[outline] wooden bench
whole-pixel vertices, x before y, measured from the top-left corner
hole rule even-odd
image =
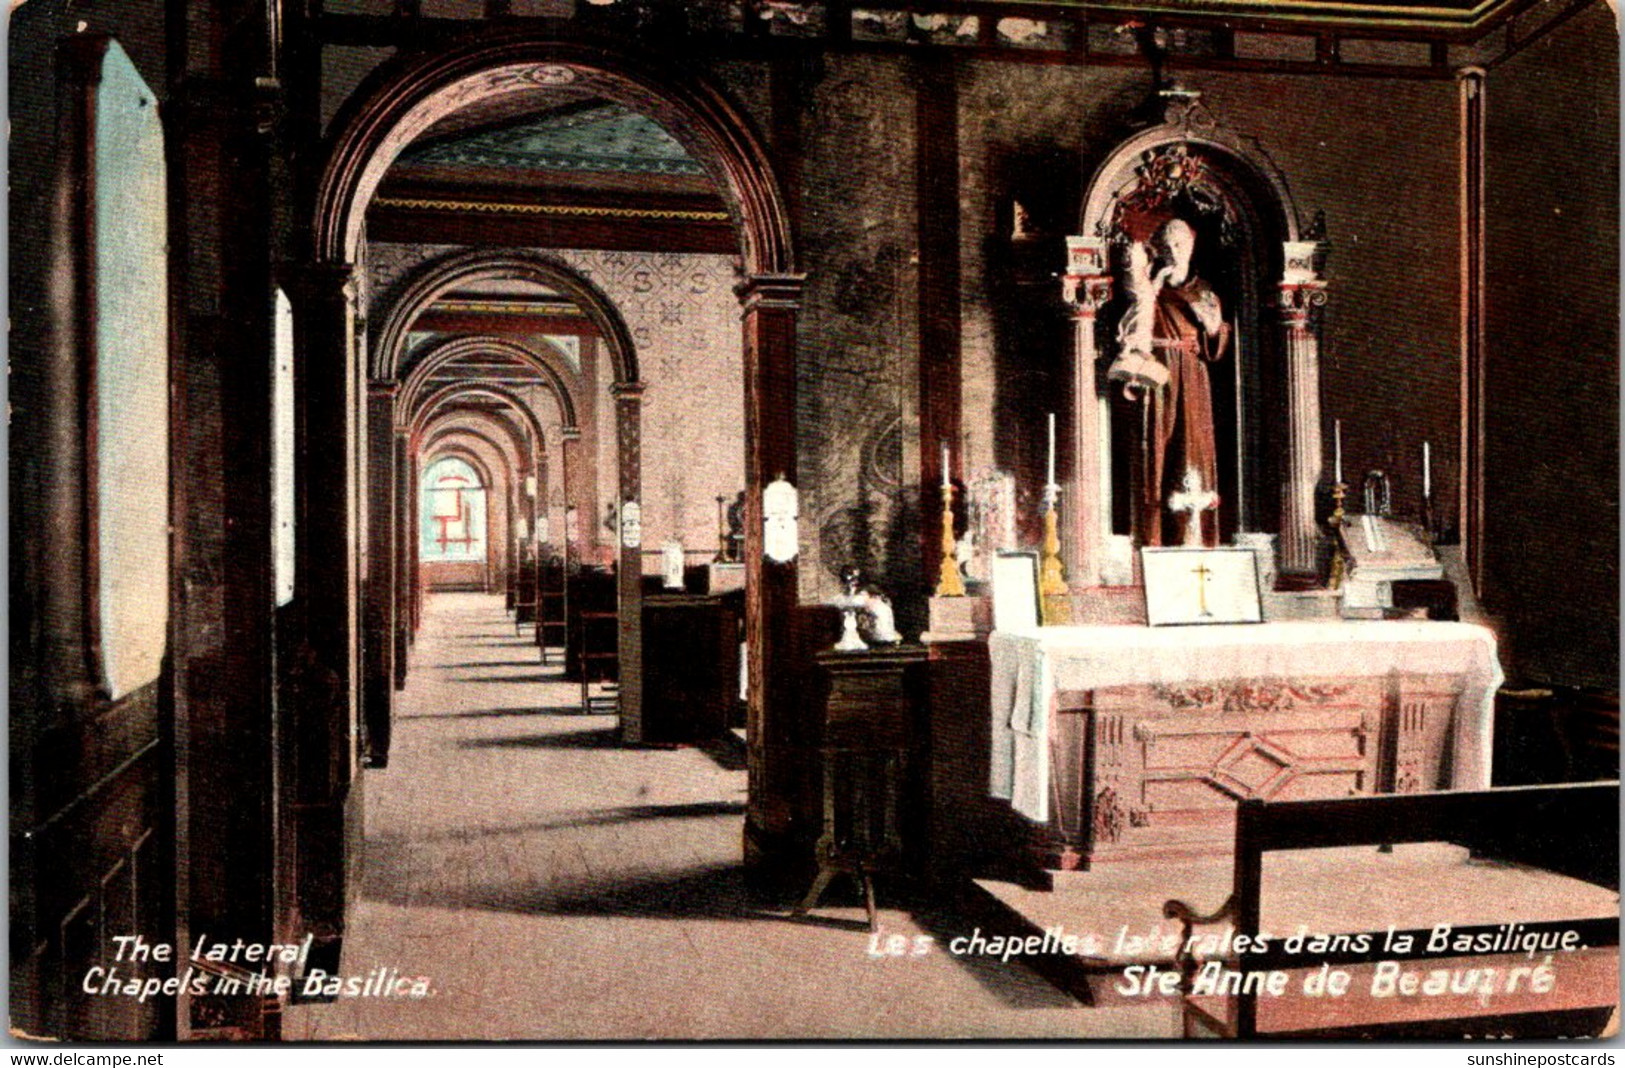
[[[1238,807],[1231,897],[1207,915],[1180,900],[1167,901],[1163,915],[1181,923],[1182,1015],[1186,1037],[1431,1037],[1576,1037],[1601,1033],[1615,1018],[1618,1007],[1619,783],[1611,782],[1286,802],[1244,801]],[[1349,975],[1346,991],[1309,996],[1304,983],[1335,971]],[[1225,934],[1200,928],[1230,924],[1233,941],[1215,947],[1218,967],[1203,958],[1201,940]],[[1532,959],[1518,944],[1531,935],[1544,947],[1566,935],[1572,948],[1540,948]],[[1300,930],[1330,936],[1318,947],[1290,942]],[[1266,937],[1265,950],[1235,952],[1236,940]],[[1285,973],[1277,994],[1268,988],[1269,973]],[[1550,969],[1536,982],[1531,970],[1549,961]]]

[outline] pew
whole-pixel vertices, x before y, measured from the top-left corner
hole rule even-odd
[[[1181,899],[1166,902],[1163,915],[1180,923],[1181,1003],[1185,1037],[1356,1038],[1576,1037],[1599,1034],[1618,1010],[1618,782],[1380,795],[1309,801],[1244,800],[1237,807],[1232,894],[1217,910],[1205,914]],[[1341,994],[1323,989],[1333,969],[1349,977]],[[1270,973],[1285,973],[1278,992],[1269,988]],[[1531,972],[1549,964],[1543,978]]]
[[[516,632],[520,631],[523,626],[536,623],[538,606],[537,591],[538,568],[535,551],[523,543],[520,547],[516,572],[514,609]]]
[[[618,595],[615,570],[582,567],[568,577],[566,604],[568,610],[566,676],[578,680],[581,686],[581,709],[583,713],[615,711],[617,699],[607,694],[596,698],[589,695],[592,682],[619,682],[618,637]]]
[[[548,651],[550,645],[565,648],[568,644],[568,617],[566,571],[563,559],[557,553],[549,553],[539,563],[537,589],[537,618],[535,636],[544,666],[549,662]]]

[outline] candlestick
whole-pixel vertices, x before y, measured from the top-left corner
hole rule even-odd
[[[945,490],[951,489],[950,473],[949,471],[950,459],[949,447],[947,442],[943,441],[941,445],[941,487]]]
[[[1047,476],[1046,485],[1055,485],[1055,415],[1052,411],[1048,416],[1048,453]]]
[[[1334,422],[1334,456],[1335,460],[1334,477],[1334,483],[1343,484],[1342,450],[1341,435],[1341,420],[1337,418]]]
[[[963,597],[966,593],[958,565],[955,540],[953,530],[953,513],[952,508],[953,488],[946,476],[946,464],[945,460],[945,475],[941,489],[942,503],[939,577],[935,592],[938,597]],[[946,456],[946,443],[943,450]]]
[[[1347,567],[1343,533],[1345,514],[1344,508],[1347,486],[1339,480],[1333,487],[1334,509],[1330,518],[1331,535],[1333,540],[1333,554],[1328,585],[1330,589],[1337,590],[1342,588]]]
[[[1430,446],[1429,441],[1424,441],[1422,448],[1422,488],[1423,498],[1431,497],[1431,479]]]

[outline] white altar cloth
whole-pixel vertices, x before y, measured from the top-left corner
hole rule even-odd
[[[1430,621],[1284,621],[1264,624],[1153,628],[1127,625],[1050,627],[994,632],[990,637],[992,715],[991,796],[1009,800],[1016,811],[1037,823],[1049,820],[1049,715],[1056,692],[1141,684],[1166,685],[1245,678],[1369,677],[1397,673],[1462,675],[1465,683],[1454,712],[1451,746],[1454,789],[1483,789],[1489,786],[1494,696],[1503,679],[1493,632],[1475,624]]]

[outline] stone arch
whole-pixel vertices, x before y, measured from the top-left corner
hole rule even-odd
[[[333,263],[357,263],[366,208],[389,166],[407,144],[445,115],[484,99],[565,85],[580,86],[640,109],[655,118],[705,166],[719,186],[740,231],[742,260],[748,275],[784,275],[795,270],[790,221],[769,158],[743,111],[708,80],[618,42],[540,37],[530,30],[504,28],[473,33],[448,49],[398,56],[375,72],[335,119],[331,156],[317,192],[315,246],[318,259]]]
[[[410,417],[409,427],[414,436],[421,435],[431,421],[450,406],[467,399],[483,395],[499,399],[517,411],[522,425],[532,436],[528,446],[532,450],[540,449],[543,441],[543,430],[540,419],[520,397],[504,387],[490,383],[470,382],[448,384],[423,397]]]
[[[389,304],[373,346],[370,373],[374,381],[398,381],[407,361],[405,346],[407,332],[417,317],[445,292],[468,283],[493,280],[523,280],[558,290],[571,298],[595,326],[608,352],[617,382],[637,382],[639,375],[637,354],[630,333],[614,305],[591,281],[545,252],[505,250],[463,250],[447,254],[423,264],[409,276]]]
[[[494,353],[514,357],[536,372],[557,400],[564,426],[578,426],[578,400],[581,384],[561,353],[549,345],[544,348],[534,347],[509,339],[481,335],[453,337],[437,343],[409,362],[397,393],[397,424],[410,424],[410,418],[401,418],[415,409],[431,376],[443,366],[464,356]]]

